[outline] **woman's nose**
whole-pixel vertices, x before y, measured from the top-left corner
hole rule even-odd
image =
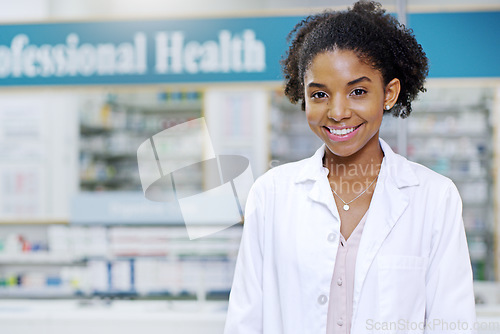
[[[351,117],[351,112],[346,103],[339,98],[332,100],[328,103],[327,108],[328,108],[327,113],[328,118],[329,118],[338,122],[342,120],[343,119]]]

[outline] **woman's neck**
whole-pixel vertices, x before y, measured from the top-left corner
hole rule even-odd
[[[384,154],[377,139],[376,145],[367,145],[353,155],[347,156],[340,156],[336,155],[327,148],[323,160],[323,165],[329,169],[329,177],[349,179],[353,180],[366,177],[375,177],[379,172],[384,155]]]

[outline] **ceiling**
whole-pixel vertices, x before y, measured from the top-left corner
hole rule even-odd
[[[121,18],[119,17],[136,18],[182,16],[219,15],[250,12],[282,12],[303,13],[316,12],[325,7],[344,8],[353,4],[355,0],[181,0],[46,0],[0,0],[0,21],[27,21],[53,19],[58,20],[65,19]],[[406,0],[408,11],[444,11],[467,10],[500,10],[500,0]],[[390,11],[396,11],[398,1],[405,0],[378,0]]]

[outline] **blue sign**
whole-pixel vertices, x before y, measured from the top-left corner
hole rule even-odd
[[[0,26],[0,86],[35,85],[138,84],[145,83],[221,82],[240,81],[281,81],[279,60],[286,47],[286,35],[299,18],[290,17],[267,18],[205,19],[152,21],[67,23]]]
[[[80,85],[179,83],[220,82],[282,81],[280,60],[287,50],[286,35],[302,17],[291,16],[287,17],[263,17],[204,19],[178,19],[143,21],[126,21],[0,25],[0,86]],[[496,60],[500,51],[497,35],[500,31],[500,12],[470,12],[466,13],[425,13],[409,15],[409,23],[430,59],[431,65],[430,77],[500,77],[500,65]]]
[[[500,50],[500,12],[465,12],[460,13],[438,13],[410,14],[408,20],[409,25],[414,31],[417,39],[422,46],[430,61],[430,77],[438,77],[442,78],[453,77],[500,77],[500,64],[499,60]]]

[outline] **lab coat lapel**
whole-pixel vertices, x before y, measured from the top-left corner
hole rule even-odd
[[[335,218],[340,221],[339,215],[333,196],[328,180],[327,171],[323,176],[324,179],[320,179],[315,182],[313,186],[308,195],[310,199],[321,204],[325,205]]]
[[[409,186],[418,185],[418,180],[406,159],[395,154],[386,143],[380,140],[385,156],[370,206],[367,218],[359,245],[355,271],[355,279],[353,297],[353,314],[356,314],[357,305],[363,284],[370,268],[381,246],[397,222],[408,206],[409,202],[409,197],[400,189]]]
[[[308,196],[311,200],[324,205],[328,209],[338,222],[340,221],[339,215],[336,207],[328,180],[328,170],[323,167],[322,161],[325,150],[325,145],[323,144],[311,158],[307,159],[305,164],[297,176],[296,181],[297,183],[314,181],[308,193]]]

